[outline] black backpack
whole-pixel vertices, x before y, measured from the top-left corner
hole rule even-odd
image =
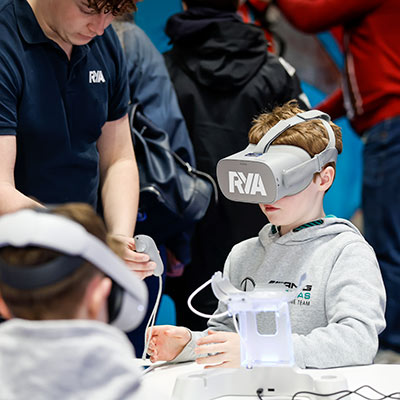
[[[170,147],[168,134],[157,126],[144,115],[140,103],[130,106],[129,114],[131,133],[139,172],[140,188],[139,208],[135,232],[146,234],[152,237],[159,243],[164,243],[167,239],[193,227],[195,223],[203,217],[207,210],[213,193],[216,202],[218,194],[215,182],[211,176],[203,172],[197,170],[178,156]]]

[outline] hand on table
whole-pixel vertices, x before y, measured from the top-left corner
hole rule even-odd
[[[149,276],[153,275],[154,271],[156,267],[156,262],[150,261],[149,255],[145,253],[139,253],[134,250],[136,249],[134,239],[126,236],[120,235],[111,235],[112,238],[118,241],[123,244],[124,248],[123,258],[129,269],[134,272],[138,275],[141,280]]]
[[[191,333],[187,328],[168,325],[161,325],[157,326],[154,326],[151,331],[152,336],[149,345],[148,352],[151,362],[162,361],[170,361],[177,357],[191,339]],[[150,335],[150,328],[146,333],[146,335]]]
[[[208,336],[199,339],[197,342],[198,347],[195,348],[196,355],[206,355],[196,359],[197,364],[205,364],[205,368],[214,368],[218,367],[229,368],[236,368],[240,367],[240,338],[238,333],[217,331],[208,330]]]

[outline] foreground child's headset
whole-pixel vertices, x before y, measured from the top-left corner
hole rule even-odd
[[[257,144],[251,144],[244,150],[220,160],[217,166],[217,175],[218,183],[224,196],[231,200],[240,202],[270,204],[275,202],[283,197],[293,195],[302,191],[311,183],[314,173],[320,172],[327,163],[336,161],[338,153],[336,147],[335,135],[329,123],[330,119],[329,115],[317,110],[306,111],[288,119],[279,122],[269,130]],[[288,129],[296,125],[316,118],[322,122],[329,135],[329,141],[327,147],[320,153],[311,158],[307,152],[300,147],[289,145],[270,145],[276,138]]]
[[[0,280],[13,288],[24,290],[32,290],[54,284],[64,279],[82,266],[85,260],[94,265],[112,280],[113,284],[108,303],[109,311],[109,322],[123,331],[130,331],[137,327],[143,319],[146,313],[148,293],[145,284],[137,278],[115,254],[100,240],[87,232],[83,226],[65,217],[28,209],[17,212],[0,217],[0,247],[11,246],[18,247],[35,246],[54,250],[64,254],[51,261],[37,266],[31,267],[10,265],[0,259]]]

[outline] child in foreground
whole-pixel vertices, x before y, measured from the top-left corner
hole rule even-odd
[[[111,249],[119,255],[123,253],[123,246],[107,234],[104,223],[88,204],[72,203],[58,206],[44,212],[24,210],[0,217],[0,315],[9,320],[0,324],[0,399],[33,399],[132,399],[167,399],[162,393],[142,380],[142,372],[134,357],[134,349],[124,333],[116,326],[111,326],[114,311],[121,308],[121,304],[133,305],[125,300],[125,292],[129,287],[137,296],[137,305],[129,308],[130,319],[137,319],[137,326],[145,313],[138,310],[146,305],[145,286],[134,273],[127,272],[131,279],[125,281],[125,287],[119,289],[113,282],[114,278],[124,272],[126,265],[113,254]],[[104,271],[105,265],[113,270],[114,276],[108,276]],[[75,236],[68,232],[71,224],[74,228]],[[121,322],[121,311],[114,319]],[[94,261],[86,257],[90,250]],[[27,241],[24,225],[29,232]]]
[[[328,368],[372,363],[378,348],[378,336],[385,326],[385,292],[378,263],[374,252],[354,225],[347,220],[325,215],[323,204],[324,195],[334,182],[336,164],[330,161],[319,173],[315,173],[309,186],[297,194],[284,197],[272,204],[259,204],[261,210],[269,220],[257,237],[246,240],[234,246],[225,263],[224,273],[235,287],[241,290],[251,290],[258,285],[285,284],[289,289],[295,286],[303,272],[308,274],[303,290],[293,302],[289,304],[295,360],[296,365],[302,368]],[[191,332],[188,328],[171,326],[157,326],[153,328],[149,352],[152,362],[163,360],[177,362],[194,360],[209,367],[240,367],[240,339],[230,316],[209,319],[209,329],[204,332]],[[273,145],[290,145],[302,148],[312,157],[325,149],[328,142],[328,133],[320,120],[314,119],[296,125],[288,129],[274,140]],[[295,102],[290,102],[268,114],[259,115],[249,133],[249,143],[258,143],[268,130],[280,121],[302,112]],[[258,315],[258,327],[261,334],[273,333],[273,322],[267,313]],[[343,151],[340,127],[330,122],[335,135],[337,152]],[[226,306],[220,302],[215,314],[226,312]]]

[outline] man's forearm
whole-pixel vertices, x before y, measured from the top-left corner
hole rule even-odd
[[[0,183],[0,215],[13,212],[23,208],[27,208],[44,207],[43,205],[36,201],[30,198],[18,191],[15,187],[8,183]]]
[[[138,208],[139,194],[139,180],[137,166],[134,159],[125,159],[116,162],[107,169],[102,180],[103,182],[101,191],[104,215],[105,220],[109,233],[117,235],[122,235],[132,237],[134,232],[136,221]]]

